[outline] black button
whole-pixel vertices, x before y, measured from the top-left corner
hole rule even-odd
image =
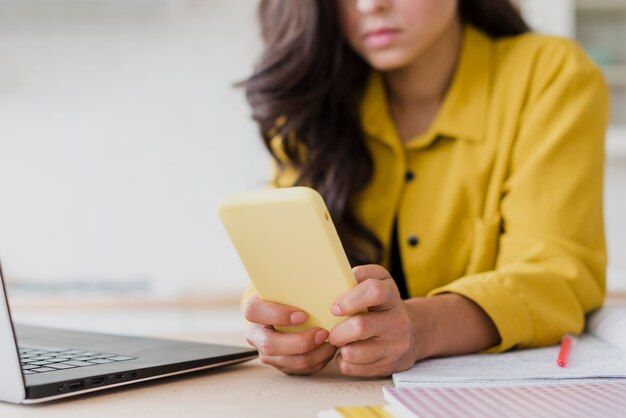
[[[413,171],[409,170],[407,170],[405,174],[405,180],[408,182],[412,181],[415,177],[415,175]]]
[[[407,240],[408,244],[413,247],[417,246],[419,244],[419,240],[418,237],[414,236],[415,235],[410,235]]]

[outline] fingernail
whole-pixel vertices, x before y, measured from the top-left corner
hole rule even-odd
[[[307,317],[306,313],[305,313],[301,311],[296,311],[298,312],[293,312],[290,316],[290,322],[293,324],[299,324],[306,321]]]
[[[341,311],[340,307],[336,304],[333,304],[331,308],[331,313],[336,316],[341,316]]]
[[[318,346],[324,342],[328,336],[328,332],[324,330],[320,330],[316,332],[315,337],[315,342]]]

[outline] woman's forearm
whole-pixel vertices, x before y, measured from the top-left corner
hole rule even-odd
[[[458,294],[449,293],[427,298],[416,298],[407,300],[406,304],[414,324],[421,324],[421,330],[418,334],[422,339],[419,350],[416,354],[416,361],[431,357],[472,353],[497,345],[500,340],[499,334],[492,320],[476,303]]]

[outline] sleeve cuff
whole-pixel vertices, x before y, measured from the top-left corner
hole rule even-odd
[[[521,300],[515,295],[513,290],[507,289],[493,274],[485,273],[462,278],[442,287],[435,289],[428,294],[429,297],[445,293],[453,293],[461,295],[471,300],[480,306],[493,321],[501,337],[501,343],[484,351],[485,352],[500,352],[508,350],[517,345],[532,340],[533,327],[531,319]]]

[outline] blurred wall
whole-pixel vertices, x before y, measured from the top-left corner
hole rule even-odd
[[[262,187],[268,175],[267,160],[241,90],[234,89],[232,84],[248,75],[259,50],[254,16],[256,1],[179,0],[1,0],[0,5],[0,211],[0,252],[7,277],[15,281],[80,281],[108,283],[134,281],[154,283],[161,294],[192,288],[210,293],[238,291],[244,285],[244,274],[215,214],[216,202],[224,193]]]
[[[626,292],[626,127],[613,127],[609,129],[606,163],[605,178],[604,204],[606,237],[609,262],[607,276],[607,286],[609,290]]]

